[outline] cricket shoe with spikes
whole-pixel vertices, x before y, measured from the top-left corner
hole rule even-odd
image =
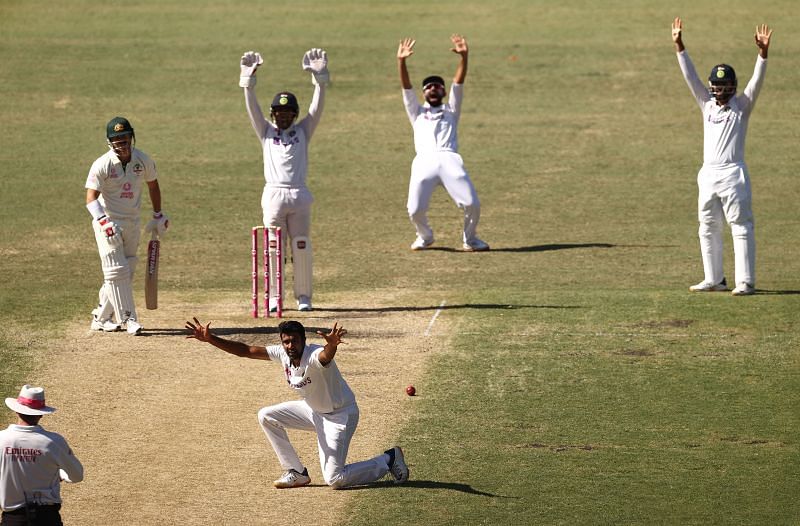
[[[275,488],[282,489],[301,487],[310,484],[311,479],[308,474],[307,468],[304,468],[303,472],[301,473],[293,469],[290,469],[283,474],[279,479],[275,480],[273,484]]]
[[[714,284],[708,281],[703,281],[695,285],[689,286],[689,291],[694,292],[719,292],[728,290],[727,283],[724,277],[720,283]]]
[[[137,336],[142,333],[143,326],[134,319],[130,317],[126,322],[126,330],[128,334]]]
[[[93,318],[90,326],[90,330],[94,331],[113,332],[120,330],[120,325],[115,323],[110,319],[103,319],[99,318],[100,313],[99,308],[92,311]]]
[[[463,250],[469,252],[490,251],[490,246],[485,242],[477,238],[467,241],[463,242]]]
[[[419,236],[418,236],[409,248],[413,251],[417,251],[424,250],[430,247],[434,243],[434,239],[426,240]]]
[[[753,295],[755,294],[755,290],[754,286],[747,283],[741,283],[734,288],[731,293],[734,296],[742,296]]]
[[[397,484],[406,482],[409,477],[410,471],[404,460],[404,455],[402,449],[398,446],[396,446],[391,449],[384,452],[389,456],[390,461],[388,462],[389,471]]]

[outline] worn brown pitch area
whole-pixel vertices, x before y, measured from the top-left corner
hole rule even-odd
[[[319,524],[335,524],[348,500],[357,497],[357,492],[339,492],[329,489],[322,480],[314,436],[303,432],[289,433],[312,478],[312,487],[276,491],[271,484],[282,472],[255,418],[260,407],[293,398],[276,363],[238,358],[184,336],[183,323],[192,314],[212,323],[223,336],[261,344],[277,343],[276,320],[250,319],[240,296],[198,307],[166,297],[157,311],[141,311],[145,335],[90,333],[87,320],[76,323],[52,349],[40,382],[48,389],[48,401],[60,409],[42,423],[49,429],[64,434],[85,466],[86,480],[80,484],[62,486],[64,505],[62,512],[66,524],[138,525],[279,524],[301,512]],[[446,349],[450,322],[447,315],[440,315],[426,337],[425,333],[436,311],[435,306],[407,309],[396,291],[373,295],[389,304],[363,305],[363,298],[331,297],[329,305],[343,305],[334,311],[318,310],[308,313],[286,312],[284,319],[299,319],[309,330],[309,342],[323,343],[312,331],[331,327],[337,320],[350,331],[335,360],[355,393],[362,413],[349,453],[349,462],[366,459],[394,445],[404,422],[413,414],[415,399],[404,394],[406,385],[418,382],[426,361]],[[413,450],[406,452],[413,476]]]

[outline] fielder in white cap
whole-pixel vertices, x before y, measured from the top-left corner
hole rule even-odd
[[[5,398],[6,405],[17,414],[17,423],[0,432],[0,506],[2,510],[2,525],[61,525],[60,510],[61,505],[60,482],[79,482],[83,480],[83,466],[75,456],[64,438],[59,434],[45,430],[39,423],[42,416],[53,413],[56,409],[47,405],[43,388],[24,385],[17,398]]]
[[[415,39],[407,38],[401,40],[397,52],[398,66],[405,108],[413,130],[416,155],[412,163],[407,205],[408,214],[416,230],[417,237],[411,245],[411,250],[424,250],[434,243],[434,234],[428,220],[427,213],[433,192],[439,186],[443,186],[450,196],[463,211],[463,251],[489,251],[489,245],[477,237],[477,228],[480,217],[480,203],[474,186],[464,166],[463,160],[458,151],[458,141],[457,128],[460,117],[464,82],[467,74],[468,56],[467,39],[454,33],[451,37],[452,49],[460,58],[450,90],[449,101],[445,103],[445,84],[443,79],[436,75],[427,77],[421,82],[425,104],[420,105],[411,83],[406,61],[414,52]]]
[[[294,284],[294,293],[299,311],[312,311],[312,286],[313,264],[310,230],[312,197],[306,183],[308,168],[308,153],[309,143],[320,120],[324,105],[326,86],[329,82],[326,51],[314,47],[303,55],[302,68],[311,73],[314,90],[307,114],[298,121],[299,105],[295,95],[287,91],[278,92],[274,97],[270,109],[270,121],[265,118],[255,94],[256,72],[264,62],[259,53],[251,51],[244,53],[240,61],[240,87],[244,88],[245,104],[251,124],[261,144],[263,155],[265,185],[262,194],[263,224],[268,227],[281,227],[291,243]],[[272,294],[268,304],[271,312],[277,309],[277,295]],[[275,272],[270,272],[270,291],[277,291]],[[274,239],[274,233],[270,232],[270,239]]]
[[[241,357],[279,362],[288,386],[302,398],[263,408],[257,413],[259,422],[273,448],[284,471],[284,475],[273,483],[276,488],[291,488],[309,485],[311,478],[289,439],[286,429],[298,429],[316,433],[323,478],[331,488],[336,489],[376,482],[390,473],[396,484],[408,481],[409,471],[401,448],[396,446],[368,460],[346,464],[347,453],[359,419],[359,410],[353,393],[339,371],[334,360],[338,347],[347,331],[335,323],[330,332],[316,331],[326,341],[325,345],[307,344],[305,329],[298,321],[284,321],[278,326],[281,345],[262,347],[224,339],[212,334],[208,324],[203,325],[196,317],[193,322],[185,322],[191,337],[209,343],[226,352]]]
[[[763,83],[767,67],[768,52],[772,31],[767,25],[757,26],[754,37],[758,52],[753,75],[741,94],[737,94],[737,80],[734,68],[724,63],[713,67],[706,87],[699,77],[684,45],[682,38],[683,23],[679,17],[672,22],[672,38],[682,74],[702,113],[704,128],[704,147],[703,164],[697,176],[698,198],[699,239],[704,272],[704,280],[688,289],[693,292],[728,291],[723,269],[723,243],[722,232],[725,220],[729,223],[733,240],[735,283],[732,294],[736,296],[755,294],[755,241],[750,178],[745,159],[745,141],[749,120]]]

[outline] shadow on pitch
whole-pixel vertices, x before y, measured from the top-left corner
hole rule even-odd
[[[348,307],[334,308],[315,308],[313,312],[373,312],[377,313],[382,312],[402,312],[425,311],[447,310],[462,309],[490,309],[506,310],[529,309],[577,309],[583,307],[574,305],[536,305],[494,304],[457,304],[449,305],[447,304],[443,306],[436,305],[426,306],[399,306],[389,307],[355,308]]]
[[[529,246],[513,247],[505,247],[493,248],[489,251],[485,252],[473,252],[477,254],[489,254],[499,252],[510,252],[514,253],[529,252],[538,252],[573,249],[588,248],[615,248],[617,245],[606,243],[561,243],[559,244],[549,244]],[[472,253],[459,248],[432,246],[424,250],[427,251],[462,252]]]
[[[495,498],[516,499],[520,497],[513,497],[495,494],[478,490],[467,484],[425,480],[410,480],[402,484],[397,484],[391,481],[382,481],[367,485],[348,488],[344,488],[338,491],[350,491],[372,489],[405,488],[434,489],[441,489],[455,491],[470,494]]]
[[[776,290],[760,289],[756,289],[756,295],[800,295],[800,290]]]

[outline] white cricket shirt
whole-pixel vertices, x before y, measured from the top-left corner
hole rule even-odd
[[[252,125],[262,145],[265,181],[267,186],[289,188],[305,188],[308,169],[308,149],[311,138],[320,120],[324,104],[324,86],[315,85],[315,89],[307,115],[285,130],[280,130],[271,122],[266,120],[259,105],[253,88],[244,88],[246,108]]]
[[[323,349],[323,345],[309,344],[305,347],[299,367],[295,367],[281,345],[267,346],[267,352],[271,360],[281,363],[288,386],[297,392],[314,411],[320,413],[329,413],[350,405],[355,404],[355,396],[339,371],[334,359],[326,367],[319,362],[319,355]]]
[[[706,86],[699,78],[686,50],[677,54],[678,61],[685,80],[697,102],[702,112],[704,123],[704,166],[715,168],[738,164],[744,164],[745,142],[749,118],[763,83],[766,70],[767,61],[759,55],[756,61],[754,73],[744,90],[730,99],[726,105],[722,106],[717,105],[716,100],[710,95]]]
[[[153,181],[157,179],[157,173],[154,161],[146,153],[134,148],[132,151],[131,160],[124,168],[114,152],[110,150],[96,160],[90,168],[85,187],[99,191],[100,195],[99,200],[110,218],[133,221],[139,221],[143,181]]]
[[[12,424],[6,429],[0,432],[0,507],[5,511],[11,511],[22,507],[27,502],[47,505],[61,503],[60,492],[60,469],[63,469],[71,482],[80,482],[83,478],[83,467],[61,435],[44,430],[41,426],[24,426]]]
[[[415,149],[417,154],[432,153],[441,151],[458,152],[458,144],[457,127],[460,116],[463,93],[463,84],[452,83],[448,100],[437,107],[432,107],[426,102],[421,106],[413,89],[403,89],[403,98],[406,111],[413,128]]]

